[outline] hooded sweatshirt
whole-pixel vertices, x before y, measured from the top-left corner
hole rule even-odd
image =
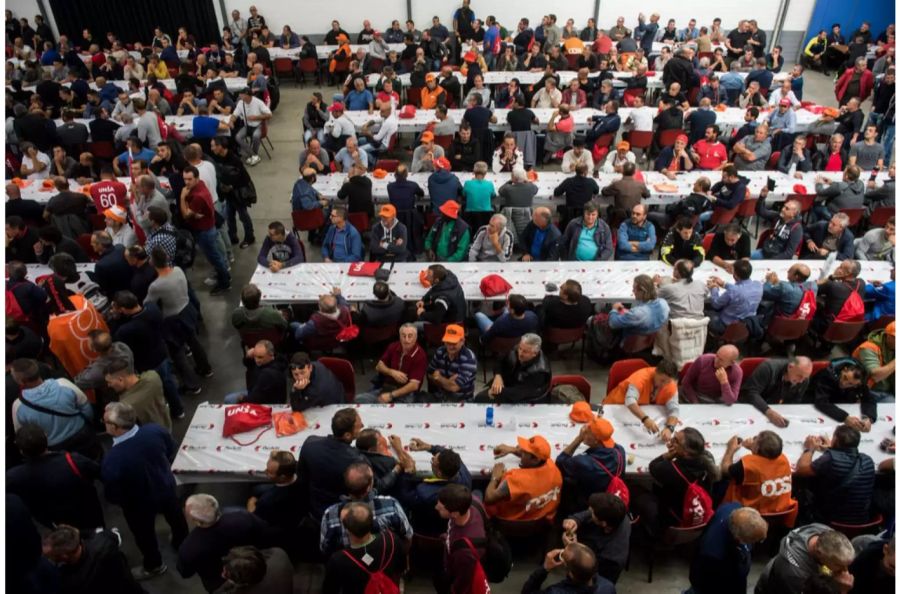
[[[22,389],[21,398],[14,401],[12,413],[16,431],[25,423],[32,423],[40,426],[46,434],[50,448],[62,443],[77,434],[93,416],[92,408],[84,393],[68,380],[62,379],[46,380],[35,388]],[[24,404],[22,398],[37,406],[60,413],[50,414],[36,410]]]
[[[780,594],[788,592],[800,592],[805,581],[818,571],[818,564],[810,552],[808,543],[811,538],[830,530],[828,526],[821,524],[810,524],[791,531],[780,543],[779,554],[770,561],[763,571],[756,587],[755,594]]]

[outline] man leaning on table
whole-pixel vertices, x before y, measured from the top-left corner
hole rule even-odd
[[[526,520],[553,519],[559,506],[563,481],[561,473],[551,458],[551,446],[543,436],[536,435],[529,438],[517,437],[517,446],[499,445],[494,448],[494,455],[499,457],[511,454],[519,458],[519,467],[508,470],[503,463],[495,463],[491,473],[491,478],[485,491],[484,502],[490,516],[496,517],[506,520]]]
[[[769,405],[776,404],[798,404],[802,402],[809,385],[809,381],[812,371],[812,361],[807,357],[800,356],[787,359],[768,358],[758,365],[748,378],[741,382],[740,401],[752,405],[763,414],[770,422],[779,427],[788,427],[788,420]]]
[[[663,360],[655,367],[646,367],[636,371],[616,386],[604,399],[603,404],[624,404],[633,415],[638,419],[645,430],[653,435],[658,435],[662,442],[667,442],[672,437],[679,422],[679,409],[677,381],[678,377],[678,369],[674,362]],[[642,405],[665,406],[666,416],[665,425],[660,429],[655,420],[642,409]]]
[[[686,401],[690,403],[713,403],[732,404],[737,401],[742,382],[743,372],[737,361],[740,353],[737,347],[725,344],[714,353],[707,353],[700,356],[691,363],[680,383],[680,391]]]

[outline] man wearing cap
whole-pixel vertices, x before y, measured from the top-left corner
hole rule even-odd
[[[780,150],[792,142],[796,128],[796,116],[795,112],[792,108],[790,100],[786,98],[778,102],[778,108],[771,113],[768,119],[770,131],[772,135],[772,151]]]
[[[103,211],[106,224],[106,231],[112,239],[114,245],[121,245],[127,248],[137,244],[137,238],[135,233],[127,219],[126,212],[123,207],[116,205]]]
[[[420,100],[422,109],[435,109],[438,105],[442,105],[446,104],[448,100],[447,93],[443,87],[437,84],[437,75],[433,72],[429,72],[425,77],[426,85],[421,91],[421,98]]]
[[[517,346],[496,363],[492,383],[477,395],[475,402],[521,404],[542,402],[549,393],[551,377],[551,366],[541,348],[542,342],[541,337],[533,333],[526,333],[521,337]]]
[[[505,464],[498,462],[492,469],[490,481],[485,492],[484,502],[489,515],[506,520],[526,520],[553,519],[559,506],[563,479],[559,470],[551,458],[551,446],[545,438],[538,434],[527,439],[521,436],[517,437],[517,446],[499,445],[494,448],[495,458],[511,454],[520,458],[519,467],[507,471]]]
[[[336,172],[347,172],[355,165],[367,170],[369,165],[368,153],[360,148],[356,137],[351,136],[346,139],[344,147],[338,151],[334,158],[335,168]]]
[[[474,394],[474,388],[477,371],[477,360],[475,354],[465,346],[465,335],[463,327],[457,324],[451,324],[446,327],[442,340],[443,345],[437,349],[427,368],[430,395],[426,398],[439,402],[459,402],[471,400]]]
[[[431,131],[425,130],[420,137],[421,144],[414,150],[411,161],[410,169],[411,173],[427,172],[431,172],[435,171],[435,160],[445,157],[444,149],[440,146],[434,143],[434,135]]]
[[[371,261],[396,261],[403,262],[409,260],[408,241],[408,232],[406,226],[397,219],[397,209],[391,204],[383,204],[379,210],[379,221],[371,228],[369,249]]]
[[[460,262],[466,259],[471,241],[471,235],[469,225],[459,217],[460,205],[454,200],[447,200],[438,209],[441,215],[431,228],[425,240],[425,249],[429,261],[439,261]]]
[[[679,409],[677,385],[678,369],[674,363],[664,359],[655,367],[646,367],[636,371],[612,389],[604,399],[603,404],[624,404],[637,419],[648,433],[659,436],[661,441],[666,442],[673,436],[678,423]],[[666,412],[665,426],[661,430],[654,419],[644,412],[642,406],[650,405],[665,406]]]
[[[636,157],[634,153],[630,151],[630,142],[623,140],[616,145],[616,150],[609,153],[602,167],[603,173],[622,173],[622,169],[625,163],[636,163]]]
[[[621,476],[625,473],[626,459],[624,448],[613,440],[614,427],[609,421],[601,417],[594,417],[582,426],[575,438],[557,457],[556,463],[565,481],[575,488],[574,497],[566,501],[571,510],[584,508],[591,493],[606,491],[612,476]],[[581,454],[575,454],[583,443],[588,449]]]
[[[326,135],[324,147],[332,151],[338,151],[343,147],[347,138],[356,136],[356,132],[355,127],[351,120],[345,115],[344,105],[340,102],[335,101],[328,109],[330,116],[329,120],[324,123],[324,130]]]
[[[885,329],[873,331],[869,334],[866,341],[853,351],[853,357],[860,361],[868,374],[868,382],[871,394],[877,402],[893,402],[895,393],[895,322],[892,321]]]
[[[677,136],[673,146],[666,147],[661,150],[654,164],[654,169],[658,171],[670,179],[675,179],[678,172],[689,171],[693,169],[693,162],[687,150],[689,140],[687,135],[681,134]]]
[[[260,160],[258,154],[262,136],[262,125],[273,116],[268,106],[260,99],[253,96],[251,89],[245,87],[239,94],[240,99],[230,119],[230,124],[233,125],[239,120],[243,121],[243,127],[237,132],[235,139],[246,154],[249,143],[249,154],[246,159],[247,164],[252,165],[258,164]]]

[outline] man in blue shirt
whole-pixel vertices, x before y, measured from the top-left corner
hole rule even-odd
[[[356,78],[354,81],[354,88],[345,96],[344,103],[347,111],[361,111],[366,110],[371,114],[374,110],[374,97],[371,92],[365,86],[365,78]]]
[[[649,23],[645,23],[643,12],[638,17],[639,23],[635,30],[636,37],[640,38],[640,45],[645,54],[649,56],[652,52],[653,43],[656,37],[656,34],[659,28],[658,22],[660,17],[658,13],[651,14]]]
[[[327,263],[338,262],[361,262],[363,258],[363,250],[362,241],[359,231],[347,221],[347,212],[345,207],[335,207],[332,211],[330,217],[331,225],[326,233],[322,247],[323,260]]]
[[[619,225],[618,232],[618,241],[615,259],[628,261],[643,260],[649,260],[656,243],[655,226],[647,220],[647,206],[640,204],[633,207],[630,219]]]
[[[771,113],[769,117],[769,126],[772,137],[772,151],[781,150],[790,145],[793,141],[796,128],[796,115],[789,99],[784,98],[779,101],[778,108]]]
[[[803,316],[799,319],[811,319],[811,313],[797,312],[806,291],[812,291],[814,296],[817,289],[816,283],[807,281],[811,273],[809,267],[801,263],[796,263],[789,268],[786,280],[780,281],[776,273],[770,270],[766,275],[766,281],[763,286],[763,296],[759,309],[764,327],[768,325],[774,315],[789,317]]]
[[[763,295],[763,285],[759,281],[749,280],[752,273],[752,266],[749,260],[742,259],[735,261],[733,276],[735,283],[727,283],[721,278],[714,276],[709,279],[707,284],[710,289],[710,304],[713,311],[710,314],[709,332],[720,336],[730,324],[755,316]]]
[[[690,573],[691,591],[696,594],[709,594],[725,592],[745,592],[747,588],[747,579],[752,563],[752,546],[765,540],[769,526],[756,509],[748,507],[742,507],[740,503],[729,503],[720,506],[709,523],[700,542],[699,550],[691,565]]]
[[[559,260],[559,241],[561,237],[561,233],[558,228],[552,224],[552,216],[550,210],[545,207],[538,207],[533,210],[532,219],[526,226],[519,238],[519,246],[526,252],[522,257],[522,261],[554,261]]]
[[[455,324],[449,324],[442,339],[443,345],[437,349],[428,366],[427,372],[429,380],[429,385],[434,387],[434,391],[430,395],[430,399],[439,402],[459,402],[471,400],[474,395],[474,388],[477,371],[477,360],[473,352],[465,346],[465,334],[462,326]]]
[[[588,497],[593,493],[606,491],[612,476],[622,476],[625,471],[626,458],[624,448],[613,440],[614,426],[606,419],[598,417],[583,426],[576,438],[557,456],[556,463],[566,482],[573,482],[576,489],[576,498],[569,502],[573,507],[568,511],[581,510],[586,506]],[[588,448],[581,454],[574,454],[583,443]]]
[[[128,138],[127,143],[127,150],[122,153],[116,158],[115,167],[117,175],[127,175],[129,159],[133,162],[139,160],[143,160],[148,166],[156,154],[154,151],[144,147],[142,141],[138,138],[134,136]]]

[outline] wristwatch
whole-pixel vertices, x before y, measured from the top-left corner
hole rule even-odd
[[[666,424],[665,426],[670,432],[674,433],[676,430],[676,426],[672,424]]]

